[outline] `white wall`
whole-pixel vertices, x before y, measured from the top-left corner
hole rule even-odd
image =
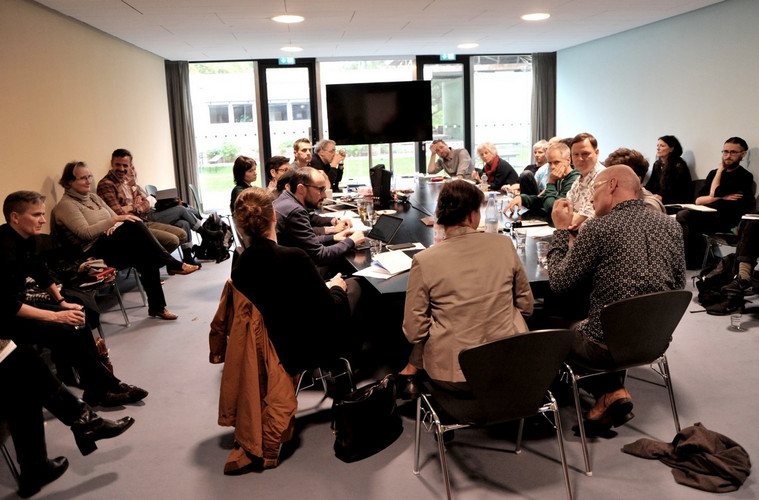
[[[66,163],[74,159],[87,161],[97,180],[108,171],[111,151],[123,146],[133,152],[141,184],[174,185],[173,163],[164,64],[161,58],[27,0],[1,0],[0,5],[0,180],[0,202],[9,193],[20,189],[37,190],[48,196],[48,211],[63,191],[56,183]]]
[[[653,164],[657,137],[669,134],[677,136],[686,152],[685,156],[694,178],[704,178],[721,160],[720,152],[724,140],[731,136],[742,136],[751,148],[749,157],[759,155],[759,96],[757,92],[759,77],[759,0],[727,0],[722,3],[616,35],[561,51],[557,55],[557,133],[565,138],[587,130],[598,138],[601,160],[618,147],[638,148]],[[759,181],[759,163],[755,160],[749,168]]]

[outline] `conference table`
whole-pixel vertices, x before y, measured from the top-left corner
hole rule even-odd
[[[395,210],[394,216],[401,218],[403,222],[391,243],[420,243],[426,247],[432,246],[434,240],[433,227],[425,224],[422,219],[433,215],[439,194],[444,182],[435,182],[423,177],[402,177],[396,181],[396,189],[414,189],[407,199],[401,203],[392,201],[381,209]],[[546,269],[538,263],[536,242],[539,238],[528,237],[524,248],[517,251],[536,297],[544,297],[548,289],[548,277]],[[408,271],[386,278],[362,277],[381,295],[405,293],[408,279]],[[350,251],[346,256],[348,262],[357,272],[372,264],[370,249]],[[509,220],[499,211],[501,225],[508,227]],[[511,238],[511,231],[499,233],[506,238]]]

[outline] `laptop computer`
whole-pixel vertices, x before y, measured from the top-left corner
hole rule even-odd
[[[366,234],[366,238],[369,239],[379,240],[385,243],[390,243],[398,231],[403,221],[402,218],[390,215],[386,215],[382,214],[377,220],[370,231]],[[369,248],[369,244],[367,240],[361,245],[356,247],[356,249],[362,249]]]

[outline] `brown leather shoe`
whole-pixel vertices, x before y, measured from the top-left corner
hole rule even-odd
[[[587,422],[595,422],[610,426],[619,427],[635,416],[632,413],[633,405],[631,397],[629,393],[624,387],[620,389],[606,394],[599,398],[595,405],[585,416],[584,420]]]
[[[170,312],[165,308],[161,311],[151,310],[148,311],[149,316],[153,317],[157,317],[166,320],[176,320],[179,316]]]
[[[182,263],[181,269],[168,269],[168,273],[170,276],[177,275],[187,275],[192,273],[198,270],[199,266],[194,265],[190,265],[186,263]]]

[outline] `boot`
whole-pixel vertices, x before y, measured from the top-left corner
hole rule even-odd
[[[181,250],[183,258],[183,262],[189,265],[195,266],[202,267],[201,263],[196,260],[194,256],[191,248],[184,248],[184,246]]]
[[[19,484],[18,495],[22,498],[27,498],[39,492],[42,487],[58,479],[67,469],[69,464],[67,458],[62,456],[51,460],[46,458],[43,462],[27,464],[23,465],[19,479]]]
[[[115,421],[104,419],[96,414],[85,402],[75,396],[62,385],[57,391],[46,399],[43,404],[51,413],[63,423],[71,428],[77,445],[81,453],[86,456],[97,449],[96,441],[115,437],[123,433],[134,423],[134,419],[128,416]]]

